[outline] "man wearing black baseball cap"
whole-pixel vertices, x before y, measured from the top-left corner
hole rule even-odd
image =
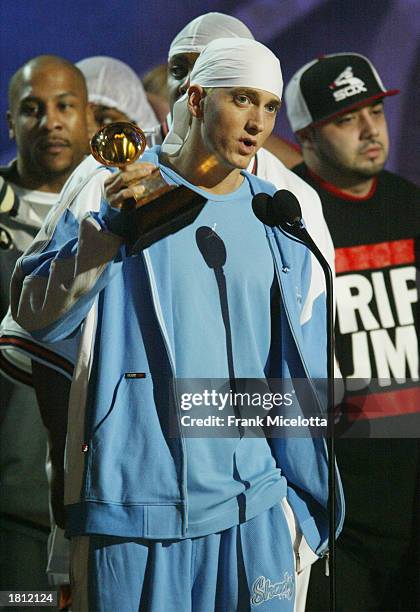
[[[326,221],[334,242],[336,259],[336,352],[346,387],[337,442],[337,453],[347,504],[346,522],[337,546],[337,610],[355,612],[369,610],[419,610],[419,548],[418,544],[419,502],[419,421],[420,391],[418,383],[419,322],[416,280],[419,252],[415,247],[419,236],[418,215],[420,190],[417,186],[383,169],[388,155],[388,135],[383,100],[399,91],[386,89],[370,60],[356,53],[339,53],[322,57],[303,66],[292,78],[285,93],[289,121],[302,147],[304,162],[293,170],[319,192]],[[321,575],[313,571],[307,610],[324,610],[329,606],[323,599],[326,590]]]

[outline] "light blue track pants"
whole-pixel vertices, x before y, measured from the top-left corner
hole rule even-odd
[[[87,591],[80,609],[101,612],[173,612],[228,612],[253,610],[264,612],[293,612],[295,595],[295,563],[290,532],[280,503],[247,522],[224,531],[199,538],[171,541],[134,540],[107,536],[94,536],[79,538],[84,544],[88,576],[85,587]]]

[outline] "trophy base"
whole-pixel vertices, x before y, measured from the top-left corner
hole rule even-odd
[[[141,184],[144,188],[143,194],[137,199],[129,199],[123,206],[123,210],[128,209],[130,210],[134,208],[142,207],[150,202],[159,198],[163,195],[177,189],[177,185],[171,185],[166,182],[161,175],[159,169],[156,169],[149,175],[141,179]]]
[[[146,201],[141,200],[140,205],[135,208],[123,208],[118,219],[118,234],[124,238],[128,245],[130,254],[135,254],[173,233],[178,231],[192,223],[196,218],[206,203],[207,199],[184,186],[175,187],[166,185],[160,194],[155,192],[153,199],[149,196]]]

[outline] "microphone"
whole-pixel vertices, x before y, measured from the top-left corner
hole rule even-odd
[[[335,611],[335,530],[336,519],[335,514],[335,495],[336,485],[334,435],[334,343],[333,275],[330,266],[303,224],[301,207],[295,195],[287,189],[280,189],[272,197],[264,193],[257,194],[253,199],[252,205],[254,213],[260,221],[271,227],[279,226],[283,231],[292,236],[309,248],[316,257],[324,272],[326,287],[327,363],[328,385],[327,389],[328,401],[328,434],[327,445],[329,458],[328,463],[328,486],[329,490],[328,503],[329,530],[330,576],[330,609]]]
[[[272,205],[274,217],[278,222],[279,225],[283,223],[293,227],[302,225],[302,214],[301,207],[295,195],[290,190],[283,189],[276,192],[273,197]]]
[[[255,195],[252,200],[252,208],[255,215],[259,220],[270,227],[274,227],[276,224],[273,214],[272,209],[272,197],[265,193],[262,192]]]
[[[289,229],[296,226],[301,226],[302,218],[301,207],[295,195],[286,189],[278,190],[272,197],[265,193],[259,193],[254,196],[252,202],[253,211],[259,220],[270,227],[281,226],[285,225],[285,229]]]

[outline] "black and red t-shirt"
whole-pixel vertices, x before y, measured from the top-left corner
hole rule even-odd
[[[370,193],[360,198],[349,196],[310,172],[304,163],[293,170],[316,189],[322,202],[324,215],[335,245],[336,281],[336,352],[346,384],[349,419],[388,417],[420,412],[419,361],[419,316],[417,287],[419,275],[420,190],[416,185],[390,172],[382,171],[374,181]]]
[[[336,353],[345,382],[346,394],[342,407],[343,417],[337,427],[336,453],[346,498],[346,519],[343,531],[337,546],[366,566],[397,568],[407,556],[418,534],[418,502],[420,471],[420,439],[419,335],[418,280],[419,276],[420,188],[393,173],[382,171],[373,183],[370,193],[362,198],[353,198],[311,173],[303,163],[293,170],[317,191],[322,203],[324,215],[335,246],[336,264]],[[357,577],[352,575],[347,579],[357,581]]]

